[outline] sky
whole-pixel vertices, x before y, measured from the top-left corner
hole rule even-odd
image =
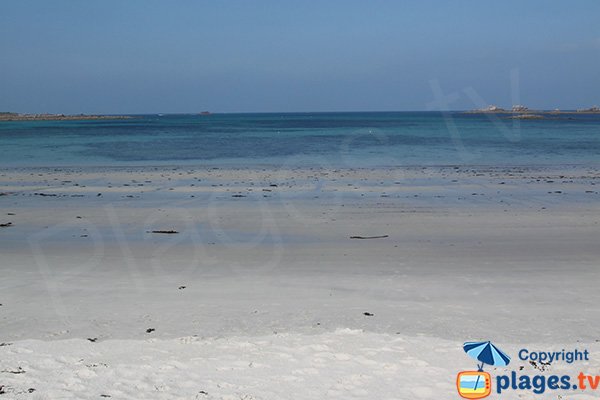
[[[91,1],[67,0],[3,0],[0,6],[0,111],[40,113],[119,113],[260,112],[462,110],[493,104],[508,107],[515,103],[543,109],[570,109],[600,105],[600,1],[443,1],[425,0],[403,1],[306,0],[204,1],[105,0]]]

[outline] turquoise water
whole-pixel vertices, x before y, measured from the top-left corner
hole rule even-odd
[[[0,167],[50,166],[180,165],[185,164],[216,166],[310,166],[355,167],[410,165],[491,165],[596,164],[600,159],[600,115],[567,115],[539,120],[511,120],[493,116],[456,113],[418,112],[376,113],[223,114],[202,115],[144,115],[126,120],[61,121],[43,122],[0,122]]]

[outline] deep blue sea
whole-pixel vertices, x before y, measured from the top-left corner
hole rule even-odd
[[[358,113],[294,113],[183,115],[142,115],[126,120],[27,122],[0,122],[0,167],[50,166],[193,165],[250,167],[269,166],[317,166],[343,168],[354,167],[421,165],[526,165],[597,164],[600,160],[600,115],[564,115],[537,120],[513,120],[494,115],[428,112],[396,112]]]

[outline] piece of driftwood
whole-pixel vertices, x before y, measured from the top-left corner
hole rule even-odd
[[[388,235],[379,235],[377,236],[350,236],[350,239],[371,239],[386,238],[390,236]]]
[[[173,230],[172,230],[153,230],[152,233],[167,234],[176,234],[180,232]]]

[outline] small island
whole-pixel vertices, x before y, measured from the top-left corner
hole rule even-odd
[[[503,118],[518,119],[542,119],[547,117],[545,116],[567,115],[582,114],[600,114],[600,107],[594,106],[588,108],[573,110],[562,110],[558,109],[550,110],[533,110],[523,105],[515,105],[510,109],[501,108],[495,105],[490,105],[485,108],[466,111],[463,113],[470,114],[500,114]]]
[[[28,114],[9,112],[0,112],[0,121],[67,121],[90,120],[104,120],[127,119],[133,118],[131,116],[119,115],[93,115],[79,114],[75,115],[55,114],[50,114],[46,113],[42,114]]]

